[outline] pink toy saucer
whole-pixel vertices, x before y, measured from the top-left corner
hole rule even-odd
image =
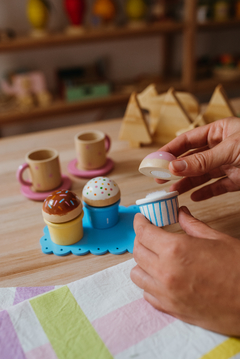
[[[114,162],[109,158],[107,158],[106,164],[102,167],[97,169],[91,170],[79,170],[77,167],[77,159],[72,160],[68,165],[68,172],[75,176],[85,178],[91,178],[104,175],[112,170],[114,166]]]
[[[72,182],[71,182],[70,178],[65,175],[62,175],[62,183],[59,187],[47,192],[34,192],[31,188],[30,186],[21,185],[21,193],[26,197],[32,200],[39,201],[44,201],[44,199],[54,191],[62,189],[70,189],[71,187]]]

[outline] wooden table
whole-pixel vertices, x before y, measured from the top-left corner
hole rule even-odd
[[[62,172],[67,175],[67,165],[75,156],[73,136],[81,130],[98,129],[108,134],[112,140],[112,145],[109,155],[115,163],[115,168],[108,176],[117,182],[122,192],[121,205],[128,206],[134,204],[136,200],[144,197],[147,193],[162,189],[167,189],[169,184],[160,186],[151,178],[145,177],[138,172],[138,167],[142,159],[148,154],[158,149],[157,144],[136,149],[129,149],[128,142],[118,141],[118,135],[121,123],[119,119],[85,125],[71,127],[6,138],[0,140],[0,270],[0,287],[58,285],[68,283],[132,258],[132,254],[115,255],[107,254],[100,256],[90,255],[80,256],[70,255],[63,257],[48,255],[42,253],[39,241],[43,233],[44,224],[41,213],[42,203],[29,200],[20,193],[20,186],[16,179],[16,170],[24,161],[25,154],[32,149],[42,147],[51,147],[59,150]],[[190,200],[190,192],[179,197],[180,205],[187,205],[192,212],[194,216],[207,223],[211,226],[234,237],[240,238],[240,194],[231,193],[200,203],[195,203]],[[69,175],[72,180],[72,190],[80,196],[86,180]],[[165,227],[167,231],[182,232],[178,223],[169,227]]]

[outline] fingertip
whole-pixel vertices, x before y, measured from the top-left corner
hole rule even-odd
[[[133,227],[134,225],[135,234],[136,232],[137,231],[139,227],[143,227],[144,225],[149,224],[148,218],[147,220],[144,215],[140,213],[137,213],[134,218]]]
[[[144,215],[140,213],[136,213],[134,219],[134,221],[138,222],[141,221],[147,220]]]
[[[182,206],[181,208],[180,206],[180,211],[183,211],[184,213],[192,216],[189,210],[186,206]]]
[[[178,174],[183,172],[187,169],[188,165],[186,161],[183,159],[176,159],[178,160],[171,161],[169,165],[169,169],[175,174],[176,173]]]
[[[178,217],[180,225],[182,225],[186,221],[192,219],[190,218],[194,218],[189,210],[186,206],[182,206],[181,208],[180,206],[179,213]]]

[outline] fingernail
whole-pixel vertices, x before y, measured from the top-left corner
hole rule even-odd
[[[170,162],[170,165],[175,172],[181,172],[185,170],[186,170],[187,166],[187,164],[185,160],[177,160]]]

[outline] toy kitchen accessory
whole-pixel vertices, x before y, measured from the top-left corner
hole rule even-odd
[[[101,131],[96,130],[90,131],[81,132],[75,135],[75,146],[77,158],[70,162],[68,166],[68,171],[72,174],[79,177],[87,178],[91,178],[99,176],[102,176],[111,171],[114,166],[114,164],[112,160],[106,156],[109,150],[111,145],[111,141],[108,135],[107,135]]]
[[[87,132],[82,132],[78,133],[75,137],[75,145],[78,162],[79,169],[92,170],[97,169],[105,165],[106,161],[106,154],[109,150],[111,145],[111,141],[109,137],[100,131],[89,131]]]
[[[55,191],[50,195],[46,198],[43,204],[42,211],[43,218],[48,227],[51,239],[55,243],[61,245],[70,245],[75,243],[82,239],[83,235],[83,230],[82,221],[84,213],[82,208],[82,204],[81,200],[77,197],[75,193],[64,189],[59,191]]]
[[[86,214],[89,216],[91,223],[94,228],[101,229],[106,229],[112,227],[116,225],[118,221],[118,212],[120,200],[120,190],[116,182],[106,177],[96,177],[87,182],[83,189],[82,195],[82,199],[86,210]]]
[[[62,178],[60,169],[59,158],[58,152],[54,149],[50,148],[43,148],[28,152],[25,158],[27,162],[18,167],[17,176],[20,183],[25,186],[32,186],[35,192],[42,192],[51,191],[55,189],[62,184]],[[29,169],[31,181],[27,181],[23,179],[23,173],[27,168]]]
[[[161,227],[172,224],[178,222],[178,197],[179,193],[176,191],[170,192],[166,192],[165,190],[159,191],[148,194],[145,198],[137,200],[136,203],[138,205],[141,212],[151,223],[159,227]]]
[[[168,192],[164,191],[159,191],[149,194],[145,198],[137,200],[136,203],[138,205],[141,212],[151,223],[159,227],[161,227],[175,223],[178,221],[178,197],[179,193],[176,191],[172,192]],[[150,154],[143,159],[139,167],[139,171],[143,174],[147,176],[165,180],[175,180],[183,178],[181,177],[175,176],[170,172],[168,168],[170,162],[176,159],[175,156],[167,152],[162,151],[158,151]]]
[[[176,157],[170,153],[162,151],[158,151],[150,154],[145,157],[142,161],[139,167],[139,171],[146,176],[165,180],[175,180],[180,179],[183,177],[173,175],[168,168],[171,161],[176,160]]]

